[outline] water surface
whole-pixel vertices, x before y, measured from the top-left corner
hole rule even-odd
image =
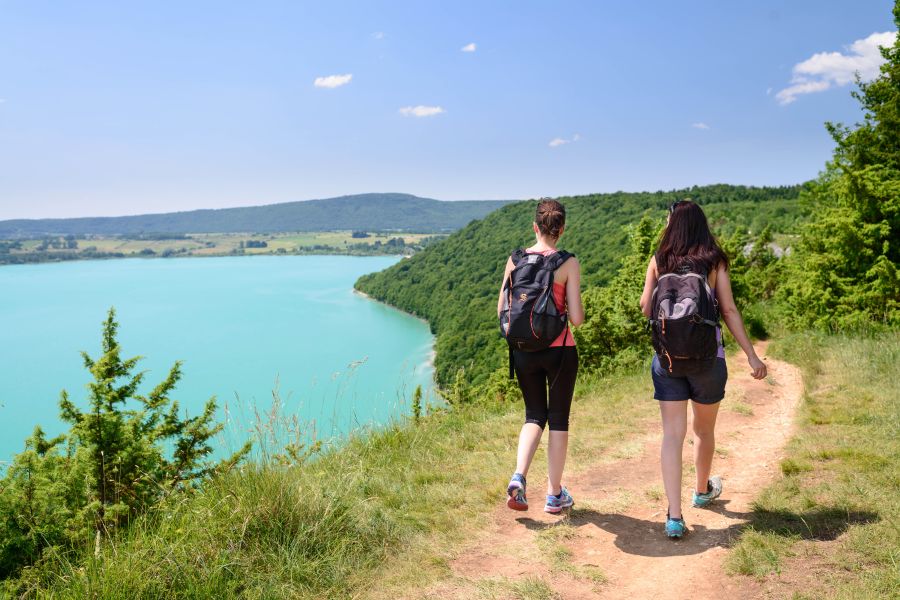
[[[164,378],[175,360],[184,360],[183,377],[173,396],[188,414],[196,415],[210,396],[217,396],[221,407],[228,403],[231,435],[221,446],[237,444],[234,438],[244,437],[254,414],[269,411],[276,384],[283,402],[283,412],[315,427],[319,438],[342,434],[364,424],[381,424],[408,412],[411,391],[420,383],[430,397],[432,370],[428,363],[433,341],[426,323],[352,292],[352,283],[362,274],[383,269],[397,261],[397,257],[275,256],[174,259],[135,259],[7,266],[0,268],[0,465],[22,449],[24,440],[38,423],[50,434],[64,430],[58,416],[58,395],[64,387],[79,407],[86,408],[88,374],[78,353],[83,350],[96,357],[100,352],[101,325],[110,306],[115,306],[120,324],[119,339],[125,357],[145,355],[139,367],[147,372],[145,392]]]

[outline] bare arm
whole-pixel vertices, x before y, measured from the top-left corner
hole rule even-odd
[[[566,302],[569,322],[575,327],[580,326],[584,320],[584,310],[580,290],[580,283],[581,277],[580,264],[574,256],[565,262],[570,266],[565,285],[566,291]]]
[[[656,288],[658,276],[655,255],[649,261],[645,278],[645,285],[640,300],[640,306],[642,311],[645,316],[650,317],[652,308],[650,304],[653,292]]]
[[[514,267],[511,256],[507,261],[502,281],[501,282],[500,291],[498,296],[497,313],[499,319],[502,310],[503,304],[503,287],[509,276]]]
[[[746,332],[742,318],[735,304],[727,270],[722,263],[717,269],[715,287],[720,312],[725,323],[739,345],[746,355],[752,370],[752,376],[757,379],[763,379],[767,373],[766,365],[758,357]]]

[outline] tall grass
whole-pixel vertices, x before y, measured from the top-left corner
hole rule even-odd
[[[18,581],[7,582],[6,594],[25,597],[82,598],[257,598],[350,597],[362,590],[373,593],[372,580],[392,585],[423,585],[447,572],[445,548],[462,543],[477,522],[499,501],[514,463],[516,437],[523,418],[520,403],[489,402],[431,414],[417,425],[411,422],[354,434],[339,447],[326,448],[313,457],[263,452],[256,461],[215,479],[193,494],[172,498],[94,554],[92,543],[72,555],[50,555],[45,562],[24,572]],[[646,376],[638,375],[580,383],[573,415],[572,466],[635,432],[643,417],[653,413]],[[541,467],[537,464],[532,479],[540,496]]]
[[[773,344],[769,351],[803,367],[806,390],[796,435],[781,466],[783,478],[763,491],[755,504],[752,521],[729,556],[730,571],[788,585],[804,579],[800,597],[884,598],[900,597],[900,332],[867,336],[830,336],[810,333],[792,336]],[[808,573],[812,571],[822,574],[810,583]]]

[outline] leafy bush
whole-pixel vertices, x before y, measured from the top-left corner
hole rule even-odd
[[[636,225],[628,229],[629,234],[630,250],[621,262],[621,266],[617,274],[608,285],[602,287],[596,286],[588,288],[583,295],[586,319],[582,326],[574,330],[581,368],[591,371],[608,371],[615,367],[640,361],[647,351],[646,319],[640,309],[639,300],[643,288],[644,276],[648,261],[654,250],[662,222],[645,215]]]
[[[137,393],[145,373],[133,373],[141,357],[122,359],[116,337],[118,325],[112,308],[103,325],[102,355],[95,360],[83,352],[81,357],[94,379],[89,385],[88,410],[80,410],[63,389],[60,399],[60,415],[72,427],[68,433],[48,440],[39,426],[26,442],[24,452],[16,456],[0,483],[0,578],[7,578],[23,567],[37,562],[48,549],[55,552],[83,548],[93,542],[98,552],[102,539],[128,524],[131,519],[175,492],[190,489],[212,474],[230,468],[249,452],[249,443],[231,457],[215,463],[206,460],[211,450],[210,441],[223,427],[213,424],[216,401],[210,398],[199,417],[181,418],[178,403],[169,398],[181,376],[181,363],[176,362],[165,379],[145,395]]]

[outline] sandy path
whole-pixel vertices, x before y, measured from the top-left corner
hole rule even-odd
[[[577,502],[568,516],[552,516],[542,512],[543,482],[536,478],[530,491],[531,509],[523,514],[512,511],[499,501],[491,523],[451,564],[454,577],[423,593],[429,597],[469,598],[475,596],[504,597],[518,583],[539,578],[566,598],[663,598],[667,599],[709,597],[716,592],[730,599],[759,597],[763,592],[751,579],[726,576],[722,564],[733,536],[749,517],[750,503],[767,483],[778,476],[782,449],[792,433],[792,420],[802,392],[802,379],[796,367],[768,358],[769,379],[755,382],[750,376],[743,354],[729,361],[728,393],[720,411],[717,429],[717,453],[712,470],[725,479],[724,496],[709,509],[690,508],[689,490],[692,483],[692,444],[685,443],[684,514],[691,533],[679,542],[664,538],[663,525],[666,507],[658,464],[660,430],[658,420],[650,425],[634,456],[611,462],[608,457],[599,457],[595,466],[587,465],[566,481]],[[757,349],[762,356],[766,346],[760,345]],[[599,572],[607,579],[600,583]]]

